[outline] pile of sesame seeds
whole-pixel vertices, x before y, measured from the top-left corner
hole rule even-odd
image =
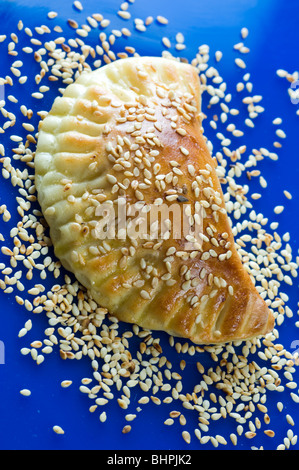
[[[123,434],[130,432],[147,402],[161,407],[159,411],[166,428],[179,420],[183,440],[187,443],[208,444],[218,448],[229,443],[237,447],[242,435],[257,444],[259,435],[264,434],[274,441],[276,433],[270,426],[271,416],[268,405],[277,399],[275,392],[288,392],[293,403],[299,403],[298,387],[294,377],[299,358],[279,343],[279,326],[293,315],[286,290],[297,276],[299,259],[292,251],[289,233],[279,234],[277,223],[256,212],[253,201],[261,198],[262,194],[251,191],[250,182],[257,178],[262,189],[268,184],[258,167],[263,159],[278,160],[278,154],[265,148],[248,149],[243,143],[235,145],[235,138],[246,136],[246,127],[252,128],[264,110],[262,96],[253,94],[253,85],[243,57],[250,51],[245,42],[249,32],[245,27],[241,32],[241,41],[232,47],[238,55],[234,64],[245,71],[242,80],[235,85],[243,111],[245,105],[248,115],[242,123],[239,109],[232,107],[232,92],[217,69],[222,59],[222,51],[216,51],[214,64],[208,45],[201,45],[195,57],[190,62],[198,71],[203,90],[205,119],[203,125],[213,131],[213,138],[207,142],[218,163],[217,172],[223,187],[227,211],[232,221],[236,245],[244,265],[262,297],[275,314],[276,327],[267,337],[223,345],[201,347],[169,336],[169,344],[165,344],[165,336],[134,326],[123,325],[95,302],[81,285],[61,268],[61,264],[54,256],[47,226],[37,203],[34,181],[34,155],[39,123],[48,114],[44,107],[50,94],[51,101],[83,72],[131,55],[138,56],[136,49],[128,45],[120,52],[117,40],[141,33],[145,35],[153,22],[161,26],[161,55],[179,61],[178,53],[187,48],[183,33],[178,32],[173,39],[166,36],[167,19],[163,17],[133,18],[129,10],[133,0],[121,4],[116,15],[133,27],[114,29],[111,21],[99,12],[87,17],[81,26],[74,18],[67,21],[64,31],[60,24],[55,25],[56,12],[49,12],[44,24],[37,26],[32,30],[20,20],[9,37],[0,34],[1,50],[11,56],[11,67],[0,78],[0,85],[4,85],[5,95],[0,102],[2,120],[0,132],[8,134],[10,145],[0,145],[3,178],[12,186],[16,196],[15,207],[0,206],[5,235],[1,235],[1,271],[0,288],[32,315],[18,331],[22,343],[38,318],[32,314],[42,314],[49,320],[43,338],[21,347],[21,353],[30,357],[39,365],[55,350],[59,350],[62,360],[90,358],[92,377],[84,377],[79,390],[91,400],[90,413],[98,413],[100,423],[110,419],[104,406],[113,401],[124,411],[126,424],[122,429]],[[286,449],[296,445],[298,436],[294,433],[294,420],[289,413],[284,416],[289,427],[282,442],[275,442],[276,449]],[[275,127],[275,149],[279,150],[286,135],[279,117],[272,122]],[[235,421],[235,431],[223,436],[217,433],[218,420]],[[197,371],[193,388],[186,389],[186,378],[190,372],[187,356]],[[193,430],[187,425],[190,412],[198,417],[198,424]],[[278,77],[286,77],[291,84],[298,76],[277,70]],[[35,90],[27,98],[22,87],[26,83]],[[131,401],[132,389],[139,394],[137,407]],[[73,7],[84,15],[84,6],[76,0]],[[28,76],[22,73],[28,64],[36,74]],[[285,413],[283,402],[278,399],[276,407],[278,412]],[[66,432],[58,425],[53,425],[53,431],[60,435]],[[96,30],[99,44],[88,39]],[[282,212],[284,205],[273,208],[276,215]],[[66,379],[60,384],[64,388],[73,385]],[[19,393],[30,398],[30,390],[24,389]],[[179,361],[177,369],[172,363],[174,356]],[[164,352],[171,347],[171,360]],[[285,189],[286,199],[293,196]]]

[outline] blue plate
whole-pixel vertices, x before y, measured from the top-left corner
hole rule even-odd
[[[262,198],[254,202],[255,212],[279,223],[277,231],[281,236],[288,232],[295,262],[299,247],[298,196],[299,167],[298,162],[298,117],[299,104],[292,103],[288,93],[290,82],[276,75],[277,69],[284,69],[291,73],[298,69],[296,48],[299,40],[298,18],[299,8],[297,0],[226,0],[189,0],[182,2],[171,0],[129,3],[130,20],[123,20],[116,14],[121,2],[114,0],[98,2],[91,0],[83,2],[82,13],[72,6],[72,2],[32,0],[14,1],[2,0],[0,4],[1,34],[8,37],[0,46],[1,56],[1,76],[12,75],[10,68],[14,60],[23,59],[22,74],[29,76],[27,84],[2,87],[7,108],[18,115],[21,103],[36,111],[41,105],[30,95],[36,88],[32,76],[39,68],[32,59],[26,61],[26,55],[20,48],[30,45],[30,38],[16,27],[20,19],[42,41],[62,35],[68,39],[76,34],[65,22],[71,17],[82,25],[91,13],[101,13],[112,22],[105,31],[127,27],[132,31],[132,37],[118,39],[116,50],[120,51],[127,45],[133,46],[139,54],[160,56],[164,48],[160,39],[166,35],[172,42],[171,53],[192,60],[202,43],[210,46],[211,64],[217,67],[232,94],[232,103],[242,111],[236,122],[242,123],[247,115],[246,105],[241,103],[242,93],[236,92],[236,84],[242,80],[245,73],[249,73],[253,88],[252,94],[264,96],[260,104],[266,109],[257,119],[255,129],[246,128],[246,134],[240,141],[251,149],[266,148],[279,155],[278,161],[266,158],[258,166],[268,183],[267,188],[261,188],[257,177],[250,182],[250,192],[262,192]],[[130,407],[125,413],[113,399],[105,408],[107,421],[99,422],[100,407],[92,414],[88,409],[94,402],[78,390],[83,377],[93,377],[89,359],[63,361],[56,349],[39,366],[27,356],[21,354],[20,349],[43,337],[43,332],[48,325],[46,317],[29,312],[15,301],[18,289],[9,294],[1,292],[0,365],[0,449],[45,449],[170,450],[216,449],[212,441],[202,444],[193,433],[198,426],[198,412],[182,408],[181,402],[139,405],[138,400],[142,394],[138,387],[132,389]],[[298,385],[293,390],[286,385],[289,380],[281,370],[280,376],[284,391],[267,392],[266,408],[271,422],[265,422],[263,412],[257,409],[244,425],[243,435],[238,436],[238,445],[234,446],[229,437],[231,433],[237,434],[235,418],[229,417],[210,422],[208,436],[223,435],[228,445],[219,444],[217,449],[241,449],[262,448],[271,450],[282,444],[287,448],[297,449],[296,438],[288,439],[297,433],[299,410],[289,393],[298,393]],[[189,391],[202,379],[195,366],[198,360],[209,367],[212,363],[209,353],[179,354],[169,344],[167,335],[154,333],[154,337],[160,337],[163,352],[183,377],[183,394]],[[293,312],[293,317],[286,317],[279,330],[279,342],[291,353],[295,353],[299,343],[299,334],[295,325],[297,314],[298,290],[296,278],[292,278],[293,285],[286,284],[282,289],[289,297],[288,305]],[[18,189],[2,178],[0,196],[0,205],[6,204],[13,216],[9,222],[0,222],[6,246],[11,246],[10,230],[18,219],[14,214]],[[134,30],[134,19],[162,15],[170,21],[166,26],[154,21],[144,33]],[[238,54],[233,46],[241,41],[240,29],[247,27],[250,35],[243,41],[250,50],[249,54]],[[18,57],[8,56],[7,48],[12,30],[19,35]],[[184,427],[177,418],[172,426],[166,426],[164,422],[174,408],[181,411],[188,421]],[[52,29],[55,23],[63,28],[63,33],[46,33],[41,37],[33,31],[36,26],[45,25]],[[256,424],[255,417],[260,419],[261,427],[252,439],[245,438],[249,420]],[[45,94],[42,108],[48,111],[57,92],[57,84],[53,82],[53,89]],[[281,139],[275,135],[275,127],[271,121],[280,116],[287,139]],[[175,50],[175,37],[178,32],[184,33],[186,49],[180,52]],[[0,137],[7,156],[11,157],[12,143],[7,132]],[[130,433],[123,434],[126,413],[136,413]],[[222,147],[209,125],[205,124],[206,135],[213,141],[215,152]],[[30,318],[34,325],[25,337],[18,338],[19,331]],[[242,57],[248,65],[244,71],[234,63],[235,57]],[[251,358],[262,366],[271,367],[271,360],[265,361],[255,355]],[[18,120],[12,133],[24,136],[25,132]],[[99,30],[95,30],[88,39],[91,44],[97,45]],[[285,205],[285,211],[278,216],[272,211],[276,205]],[[182,430],[190,431],[191,441],[188,445],[182,437]],[[224,53],[218,65],[213,56],[218,49]],[[58,12],[58,18],[51,20],[46,16],[51,9]],[[55,425],[61,426],[66,433],[58,435],[52,430]],[[60,382],[69,379],[74,383],[68,388],[62,388]],[[31,396],[27,397],[20,394],[21,389],[31,389]],[[19,100],[19,104],[8,101],[8,94],[12,94]],[[179,364],[182,358],[186,361],[186,368],[181,373]],[[1,252],[0,261],[9,265],[8,257]],[[282,149],[273,147],[274,140],[282,142]],[[275,432],[274,438],[264,433],[269,428]],[[286,189],[294,196],[290,201],[284,194]],[[292,379],[295,383],[298,375],[295,365]],[[277,401],[284,404],[283,410],[278,412]],[[287,420],[287,414],[292,416],[294,424]],[[215,114],[212,107],[208,121]],[[48,278],[44,285],[52,287]]]

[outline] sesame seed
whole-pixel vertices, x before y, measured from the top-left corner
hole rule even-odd
[[[275,214],[281,214],[283,212],[284,208],[284,206],[280,205],[279,205],[275,207],[274,210]]]
[[[276,135],[281,138],[285,139],[286,137],[286,136],[285,132],[281,129],[277,129],[276,131]]]
[[[292,199],[292,195],[289,191],[285,190],[283,191],[284,195],[288,198],[286,199]]]
[[[158,15],[156,19],[157,19],[157,22],[163,25],[167,25],[168,23],[168,19],[163,16],[159,15]]]
[[[164,37],[163,36],[162,41],[163,45],[168,48],[169,48],[171,47],[171,43],[169,39],[170,38]]]
[[[220,51],[216,51],[215,56],[216,61],[218,62],[222,59],[223,55],[224,54]]]
[[[186,45],[184,44],[179,43],[175,45],[176,50],[181,51],[185,49],[186,49]]]
[[[244,26],[241,30],[241,35],[243,39],[246,39],[249,33],[249,30],[245,27]]]
[[[57,12],[53,11],[48,12],[48,15],[47,15],[49,19],[53,19],[57,17],[58,13],[57,15]]]
[[[252,128],[255,127],[255,126],[252,120],[248,118],[246,118],[245,121],[245,123],[247,126]]]
[[[184,439],[187,444],[190,444],[191,440],[191,437],[189,432],[187,431],[183,431],[182,434],[183,439]]]
[[[288,423],[289,424],[293,426],[295,425],[293,418],[288,414],[286,415],[286,419]]]
[[[19,331],[18,336],[18,337],[22,337],[26,335],[28,331],[26,328],[23,328]]]
[[[79,0],[75,0],[73,4],[74,8],[80,11],[82,11],[83,10],[83,6],[81,2]]]
[[[61,387],[64,388],[68,388],[72,383],[72,381],[70,380],[65,380],[61,382]]]
[[[264,430],[264,433],[269,437],[273,437],[275,436],[275,432],[272,430]]]
[[[39,92],[33,92],[31,95],[32,97],[38,99],[42,99],[44,97],[43,93]]]
[[[121,10],[116,13],[123,19],[127,20],[131,18],[131,14],[127,11],[123,11]]]
[[[185,148],[181,146],[180,149],[181,153],[186,156],[190,155],[189,154],[189,151]]]
[[[101,422],[105,422],[107,419],[107,415],[105,411],[104,411],[100,414],[99,418]]]
[[[132,421],[136,418],[136,414],[127,414],[125,417],[126,421]]]
[[[129,425],[125,425],[122,430],[122,433],[125,434],[129,433],[131,430],[131,426]]]
[[[22,389],[21,391],[20,389],[20,394],[27,397],[31,395],[31,391],[28,389]]]
[[[266,188],[267,186],[267,182],[263,176],[262,175],[259,179],[259,180],[261,187]]]
[[[236,65],[240,68],[246,69],[244,68],[246,68],[246,64],[245,63],[242,59],[238,58],[236,58],[235,61]]]
[[[110,24],[110,20],[106,19],[103,19],[100,23],[100,25],[103,29],[109,26]]]
[[[65,434],[65,431],[58,425],[54,425],[53,427],[53,431],[57,434],[61,434],[61,435]]]

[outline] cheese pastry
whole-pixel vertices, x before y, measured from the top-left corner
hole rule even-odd
[[[35,159],[36,181],[39,203],[49,227],[56,255],[67,270],[71,271],[97,302],[122,321],[136,324],[149,330],[162,330],[174,336],[187,338],[197,344],[209,344],[248,339],[267,334],[273,328],[274,320],[273,314],[259,294],[242,264],[235,246],[219,180],[215,170],[216,163],[209,153],[201,124],[200,82],[196,69],[190,65],[169,59],[153,57],[138,57],[118,60],[92,72],[85,72],[65,89],[63,96],[56,98],[50,111],[40,126]]]

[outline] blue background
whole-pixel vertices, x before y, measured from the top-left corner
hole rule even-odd
[[[299,6],[297,0],[185,0],[152,0],[148,2],[137,0],[129,9],[134,19],[162,15],[170,19],[167,27],[152,24],[146,33],[135,32],[130,40],[120,39],[119,44],[133,45],[141,55],[162,55],[161,37],[168,36],[174,42],[175,34],[180,30],[184,35],[187,48],[181,55],[190,59],[194,57],[201,42],[211,46],[211,57],[219,48],[223,53],[220,70],[225,81],[235,91],[235,85],[247,71],[251,73],[251,79],[254,85],[253,93],[264,95],[262,105],[267,111],[259,117],[257,128],[253,130],[247,129],[245,143],[257,149],[261,146],[271,149],[274,138],[274,126],[270,123],[277,115],[283,119],[282,126],[288,137],[279,151],[280,158],[276,163],[266,158],[259,166],[268,182],[268,189],[262,190],[256,182],[256,190],[264,195],[255,205],[256,212],[261,212],[271,220],[279,221],[279,234],[290,232],[294,254],[298,253],[298,175],[298,117],[295,112],[299,107],[292,104],[287,94],[287,81],[276,76],[276,70],[282,68],[292,72],[298,69],[299,30],[298,25]],[[183,429],[178,423],[168,428],[163,423],[170,411],[178,405],[159,406],[151,404],[146,405],[133,423],[131,432],[124,436],[120,430],[126,424],[123,411],[113,401],[107,409],[108,420],[104,423],[99,423],[98,412],[92,414],[87,410],[92,403],[78,389],[82,377],[92,376],[89,361],[62,361],[56,351],[40,366],[20,354],[20,348],[43,336],[48,321],[41,316],[34,318],[34,327],[23,340],[17,337],[20,329],[31,315],[14,301],[14,294],[9,296],[0,292],[1,311],[0,338],[5,346],[5,364],[0,366],[0,449],[213,449],[210,442],[202,447],[192,432],[197,424],[197,415],[184,411],[192,438],[191,444],[187,445],[180,436]],[[83,1],[84,11],[80,13],[73,9],[70,1],[46,1],[41,0],[11,1],[0,0],[1,35],[17,30],[16,25],[20,19],[28,26],[61,24],[66,38],[74,34],[64,23],[69,17],[83,23],[87,15],[97,12],[112,20],[111,28],[128,27],[133,30],[132,21],[122,21],[116,14],[121,2],[115,0]],[[263,430],[251,441],[242,436],[238,440],[240,449],[263,445],[265,449],[274,449],[283,439],[289,426],[284,418],[286,413],[291,414],[298,426],[299,414],[298,407],[290,400],[288,392],[283,394],[268,393],[267,404],[271,418],[270,428],[276,431],[275,439],[263,435]],[[296,279],[293,286],[284,289],[290,296],[289,306],[294,310],[294,318],[285,320],[280,329],[280,341],[290,350],[292,341],[299,339],[299,335],[294,323],[297,319],[298,285]],[[206,356],[179,356],[169,349],[167,335],[162,335],[163,352],[173,361],[174,369],[182,357],[188,362],[184,374],[186,382],[191,381],[196,360],[209,361]],[[246,25],[250,33],[245,43],[252,51],[244,57],[247,64],[246,72],[237,68],[233,62],[236,54],[232,46],[241,40],[240,29]],[[229,443],[224,449],[232,448],[228,435],[235,430],[235,421],[228,419],[214,422],[209,434],[223,434]],[[1,181],[0,202],[13,209],[16,195],[9,182]],[[1,49],[1,76],[10,73],[5,44]],[[279,216],[272,214],[276,204],[285,204],[286,210]],[[133,388],[130,412],[135,413],[138,396]],[[49,109],[56,92],[46,94],[44,109]],[[49,10],[56,10],[59,16],[52,23],[46,16]],[[65,435],[57,436],[51,428],[57,424],[65,430]],[[285,409],[280,415],[276,410],[276,404],[279,400],[285,402]],[[73,380],[73,385],[67,389],[61,388],[60,382],[67,379]],[[32,391],[31,397],[20,396],[19,389],[28,388]],[[1,223],[1,231],[9,237],[10,224]],[[25,88],[30,106],[34,109],[34,100],[30,101],[30,83]],[[285,188],[292,193],[293,199],[289,202],[282,193]],[[24,90],[21,86],[18,95],[21,104]],[[0,135],[5,146],[9,144],[6,135]]]

